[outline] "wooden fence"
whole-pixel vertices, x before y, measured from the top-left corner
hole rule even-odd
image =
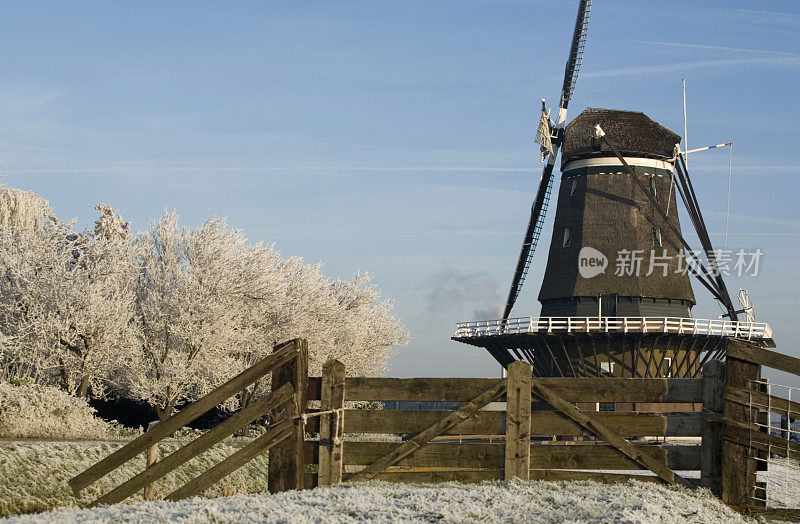
[[[758,493],[766,488],[757,481],[758,462],[768,460],[771,452],[795,460],[800,459],[800,446],[764,431],[768,413],[798,414],[800,404],[764,393],[761,383],[760,365],[800,375],[800,360],[741,341],[728,341],[727,362],[715,360],[704,363],[701,378],[533,378],[530,364],[519,360],[508,367],[508,378],[385,378],[347,377],[344,364],[333,359],[324,364],[321,377],[307,377],[307,343],[301,338],[276,346],[274,353],[70,480],[70,485],[76,493],[256,381],[271,373],[271,393],[94,501],[93,505],[119,502],[268,412],[272,422],[266,433],[167,496],[171,501],[197,494],[269,449],[268,488],[272,492],[372,479],[398,482],[479,481],[491,479],[593,480],[613,482],[631,479],[706,487],[736,509],[782,518],[800,518],[800,510],[758,507]],[[438,409],[379,409],[386,403],[405,402]],[[613,402],[632,411],[599,411]],[[680,445],[664,443],[664,437],[683,437]],[[683,406],[689,410],[661,413]],[[634,410],[644,405],[648,412]]]
[[[800,359],[742,342],[732,341],[728,344],[726,362],[726,378],[724,396],[724,443],[721,467],[723,476],[723,501],[737,509],[763,514],[769,517],[800,521],[800,508],[772,508],[766,507],[768,485],[757,480],[757,472],[767,466],[772,456],[782,457],[794,461],[800,460],[800,443],[770,433],[770,417],[774,414],[786,416],[790,421],[792,417],[800,417],[800,403],[766,393],[766,382],[762,379],[761,365],[795,375],[800,375]],[[800,494],[800,482],[785,488]]]
[[[721,361],[709,362],[704,369],[704,378],[686,379],[532,378],[530,365],[521,361],[510,365],[508,379],[442,378],[379,378],[345,377],[346,370],[339,361],[327,362],[321,378],[309,378],[308,400],[321,400],[321,415],[308,420],[306,432],[319,435],[319,439],[305,442],[304,461],[317,467],[318,473],[306,473],[306,487],[367,479],[406,482],[429,482],[451,480],[470,482],[491,479],[594,479],[604,481],[622,481],[631,478],[689,485],[700,483],[720,493],[721,481],[718,460],[722,438],[719,415],[708,411],[662,413],[581,411],[574,403],[647,403],[652,408],[662,404],[708,405],[716,411],[721,411],[722,390]],[[463,402],[455,411],[431,410],[348,409],[354,401]],[[694,437],[695,445],[668,445],[654,441],[654,437]],[[702,480],[689,481],[674,473],[675,470],[703,470]],[[649,475],[633,475],[631,470],[649,470]],[[398,442],[397,435],[404,435],[406,442]]]

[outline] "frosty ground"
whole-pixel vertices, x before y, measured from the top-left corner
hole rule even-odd
[[[376,482],[349,484],[269,495],[240,495],[212,499],[196,498],[174,503],[161,501],[114,505],[91,509],[66,508],[46,513],[13,517],[2,522],[15,523],[51,522],[62,523],[107,522],[172,522],[189,523],[212,522],[409,522],[413,521],[480,522],[752,522],[727,507],[705,490],[692,491],[633,481],[607,485],[588,481],[566,482],[510,482],[490,481],[475,485],[463,485],[458,483],[405,485]]]

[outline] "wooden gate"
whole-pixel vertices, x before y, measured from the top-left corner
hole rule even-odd
[[[302,455],[303,438],[302,427],[298,422],[298,414],[304,412],[307,371],[307,344],[305,340],[296,339],[274,347],[273,353],[200,399],[144,433],[70,480],[69,484],[76,494],[83,489],[159,442],[190,422],[266,375],[272,372],[272,392],[205,433],[94,501],[90,506],[118,503],[211,447],[253,421],[270,412],[275,412],[274,423],[265,434],[255,439],[226,459],[168,495],[167,499],[176,500],[201,493],[205,489],[268,449],[273,448],[270,464],[268,485],[271,491],[302,488],[303,462],[294,460],[295,455]]]
[[[306,474],[306,487],[370,479],[404,482],[471,481],[514,478],[559,480],[576,479],[623,481],[630,478],[688,485],[703,484],[719,492],[720,481],[718,461],[721,432],[713,426],[722,416],[712,412],[601,412],[578,409],[575,405],[615,402],[697,406],[723,396],[717,361],[708,364],[707,377],[686,379],[532,378],[530,365],[520,361],[510,365],[508,379],[420,378],[381,378],[345,377],[345,367],[337,361],[326,362],[321,378],[309,378],[308,400],[321,400],[319,415],[309,420],[306,431],[319,434],[319,439],[305,442],[305,462],[318,465],[318,472]],[[693,437],[695,445],[670,446],[655,440],[662,437]],[[377,400],[385,405],[399,403],[404,409],[354,409],[359,402],[374,408]],[[700,478],[686,480],[674,470],[695,470]],[[631,474],[644,469],[647,475]]]

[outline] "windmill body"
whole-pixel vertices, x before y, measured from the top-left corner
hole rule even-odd
[[[689,317],[695,299],[684,262],[681,258],[682,246],[673,239],[672,231],[614,153],[595,137],[595,125],[600,124],[605,131],[616,138],[615,144],[642,183],[665,209],[669,206],[667,219],[680,231],[676,199],[669,196],[675,167],[675,147],[681,138],[640,112],[623,111],[589,108],[567,125],[562,150],[561,179],[553,231],[544,279],[539,296],[542,317]],[[579,255],[584,247],[599,251],[608,261],[603,273],[581,272],[580,264],[588,261]]]

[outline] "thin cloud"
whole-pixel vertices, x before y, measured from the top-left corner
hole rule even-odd
[[[797,67],[800,63],[800,56],[795,55],[788,57],[752,57],[746,58],[691,61],[649,66],[639,66],[592,71],[588,71],[581,76],[585,78],[613,78],[625,76],[636,76],[648,74],[670,73],[681,72],[691,69],[701,69],[735,67],[747,65],[756,66],[787,68]]]
[[[624,40],[620,43],[651,45],[655,45],[693,49],[713,50],[729,52],[733,52],[753,54],[769,54],[789,56],[800,56],[796,53],[786,51],[770,50],[750,48],[743,48],[720,46],[703,44],[661,41],[631,40]]]

